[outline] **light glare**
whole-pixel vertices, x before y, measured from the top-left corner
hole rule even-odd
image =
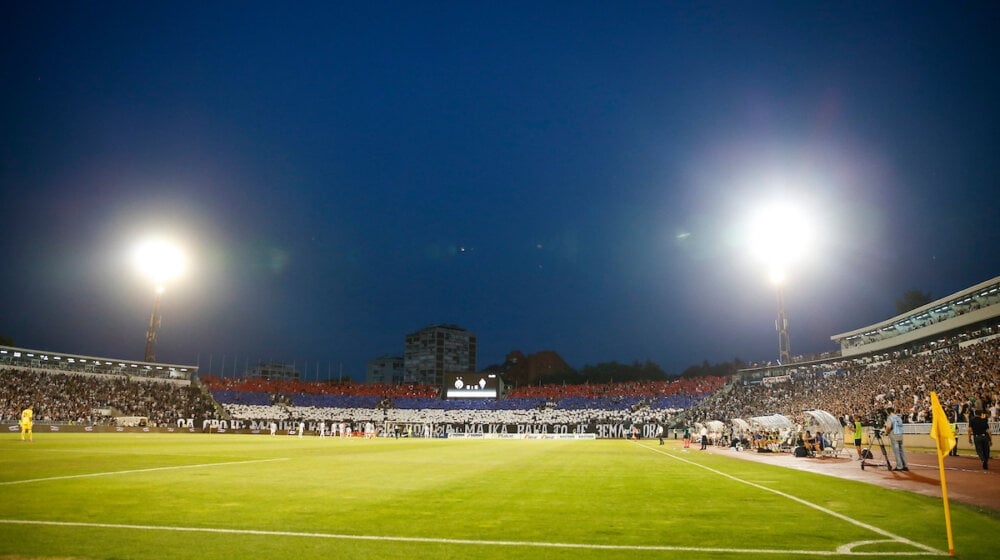
[[[136,246],[133,255],[134,264],[139,272],[154,282],[158,291],[162,292],[164,283],[177,278],[183,274],[186,264],[186,260],[183,253],[178,246],[166,240],[158,238],[154,238],[143,241]]]
[[[813,243],[812,228],[807,217],[803,211],[792,205],[781,202],[762,207],[754,216],[749,227],[748,240],[751,252],[761,261],[768,270],[771,281],[777,285],[783,284],[790,268],[805,258]]]

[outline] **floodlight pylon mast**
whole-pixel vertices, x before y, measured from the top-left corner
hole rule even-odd
[[[776,329],[778,333],[779,355],[779,360],[782,365],[787,365],[790,361],[790,340],[788,330],[788,321],[784,301],[784,289],[782,284],[777,285],[777,294],[778,314],[776,322]]]
[[[161,296],[163,291],[162,288],[158,288],[155,293],[153,306],[149,326],[147,331],[145,353],[144,361],[149,362],[156,362],[155,349],[157,333],[160,325],[160,315],[159,311]]]

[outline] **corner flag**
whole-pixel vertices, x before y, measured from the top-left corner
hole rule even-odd
[[[947,535],[950,555],[954,556],[954,546],[948,500],[944,466],[944,458],[957,443],[935,391],[930,391],[932,410],[932,426],[930,436],[937,444],[938,459],[945,516]]]
[[[947,417],[943,409],[935,392],[930,392],[932,411],[932,424],[930,437],[936,441],[937,445],[937,449],[939,457],[945,457],[957,443]]]

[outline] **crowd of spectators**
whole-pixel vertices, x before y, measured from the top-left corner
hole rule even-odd
[[[224,405],[232,418],[337,420],[445,423],[544,423],[649,422],[661,420],[664,409],[672,412],[689,406],[724,384],[723,378],[709,377],[662,382],[631,382],[579,385],[545,385],[522,388],[509,398],[478,401],[440,399],[437,386],[416,384],[389,384],[329,383],[204,376],[201,381],[210,393],[186,382],[35,368],[10,367],[0,370],[0,422],[16,422],[23,408],[32,405],[38,422],[110,425],[120,416],[146,417],[150,426],[168,426],[183,418],[217,418],[213,398]]]
[[[438,397],[435,386],[338,384],[335,393],[324,383],[209,378],[205,380],[216,398],[235,420],[277,419],[282,420],[373,422],[380,424],[530,424],[535,425],[612,423],[617,424],[662,423],[725,384],[723,377],[701,377],[668,381],[647,381],[570,385],[544,385],[518,388],[505,398],[477,400],[445,400]]]
[[[681,409],[690,409],[684,419],[691,423],[781,414],[801,425],[804,411],[820,408],[844,420],[858,414],[867,425],[879,421],[881,411],[891,406],[900,411],[906,423],[931,422],[929,393],[934,390],[953,421],[966,422],[974,410],[984,409],[992,422],[1000,421],[1000,338],[965,346],[953,345],[916,355],[874,362],[869,359],[848,359],[812,367],[801,366],[778,382],[736,382],[726,385],[726,378],[709,376],[663,381],[642,381],[570,385],[521,386],[502,399],[470,402],[441,400],[437,386],[418,384],[390,384],[330,383],[205,376],[201,381],[234,418],[297,418],[337,420],[349,417],[362,421],[482,423],[546,423],[661,422]],[[24,406],[34,405],[37,421],[91,424],[113,424],[113,416],[147,416],[150,426],[171,425],[179,418],[216,418],[213,397],[185,382],[30,368],[10,367],[0,370],[0,421],[15,422]]]
[[[0,422],[15,422],[19,419],[21,411],[29,405],[33,407],[35,422],[68,423],[91,425],[113,424],[115,416],[147,417],[149,426],[175,425],[176,419],[194,417],[215,418],[215,405],[211,397],[190,384],[163,379],[141,378],[114,375],[79,373],[69,373],[46,369],[9,367],[0,370]]]
[[[439,389],[434,385],[411,384],[371,384],[310,382],[253,378],[223,378],[205,376],[202,380],[219,402],[225,404],[325,407],[332,408],[403,408],[411,409],[456,408],[470,408],[467,401],[444,401],[439,396]],[[558,384],[523,387],[511,392],[506,398],[481,401],[482,405],[475,405],[476,409],[521,409],[528,410],[547,406],[566,409],[597,408],[609,409],[634,408],[641,404],[654,408],[686,408],[693,399],[707,396],[724,385],[725,377],[707,376],[673,381],[641,381],[570,385]]]
[[[595,399],[610,397],[656,397],[674,395],[702,395],[715,392],[725,384],[725,378],[714,376],[682,378],[671,381],[639,381],[568,385],[560,384],[519,387],[510,393],[508,397],[539,398],[557,400],[569,397],[578,397]]]
[[[325,395],[364,396],[398,398],[434,398],[439,396],[440,389],[433,385],[410,383],[399,384],[340,382],[335,383],[325,382],[311,382],[291,380],[271,380],[258,377],[233,377],[229,378],[206,375],[201,377],[201,382],[213,392],[224,390],[263,393],[273,395]]]
[[[798,422],[802,421],[803,410],[824,410],[842,419],[857,415],[866,425],[879,421],[881,412],[891,406],[900,412],[905,422],[914,423],[931,422],[930,391],[936,392],[943,407],[955,422],[967,422],[973,410],[985,409],[992,422],[997,421],[1000,396],[1000,338],[962,347],[955,345],[918,355],[872,363],[864,360],[847,360],[816,368],[800,368],[784,381],[773,383],[737,383],[704,400],[690,412],[690,419],[694,421],[746,419],[767,414],[782,414]]]
[[[32,404],[37,422],[111,424],[116,416],[146,417],[150,426],[173,425],[179,418],[217,418],[216,403],[221,403],[232,418],[419,423],[595,424],[605,422],[628,423],[667,422],[681,410],[688,410],[682,420],[689,424],[781,414],[802,426],[806,410],[823,409],[844,421],[856,415],[868,426],[881,421],[882,411],[893,406],[908,423],[931,422],[929,392],[935,391],[952,422],[967,422],[975,410],[985,410],[991,422],[1000,422],[1000,337],[977,343],[941,345],[915,355],[853,359],[798,366],[780,378],[727,382],[727,378],[710,376],[658,381],[522,386],[510,392],[506,398],[475,401],[441,399],[439,386],[420,384],[368,384],[349,382],[313,382],[205,376],[200,379],[208,391],[184,381],[22,367],[0,368],[0,422],[16,422],[22,409]]]
[[[292,406],[288,407],[232,404],[225,407],[233,419],[242,420],[274,419],[316,421],[345,421],[351,424],[370,422],[380,424],[412,424],[451,425],[486,424],[565,425],[611,423],[617,424],[630,423],[642,424],[660,422],[663,412],[645,408],[636,410],[578,409],[569,410],[555,409],[527,409],[461,408],[381,409],[371,408],[313,407]]]

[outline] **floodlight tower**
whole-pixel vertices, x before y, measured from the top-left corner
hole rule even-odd
[[[164,290],[163,286],[158,286],[155,290],[154,301],[149,325],[146,336],[146,342],[144,362],[155,362],[155,351],[156,337],[161,321],[159,311],[161,297]]]
[[[154,301],[148,329],[147,328],[144,361],[149,362],[155,362],[155,350],[157,335],[161,323],[160,310],[161,299],[167,281],[178,277],[183,272],[185,261],[184,256],[178,247],[167,241],[159,239],[151,239],[141,243],[135,248],[134,257],[136,266],[140,273],[152,280],[155,287]]]
[[[790,363],[790,340],[788,330],[788,320],[784,302],[784,279],[783,274],[776,272],[772,272],[772,281],[776,286],[778,311],[775,325],[778,333],[779,357],[779,362],[783,365]]]
[[[791,354],[788,328],[789,324],[784,299],[784,289],[786,282],[786,272],[790,266],[802,257],[811,241],[811,230],[802,213],[786,204],[782,203],[766,207],[761,210],[751,228],[752,249],[768,268],[771,282],[776,287],[778,312],[775,327],[778,334],[779,360],[782,365],[787,365],[790,361]]]

